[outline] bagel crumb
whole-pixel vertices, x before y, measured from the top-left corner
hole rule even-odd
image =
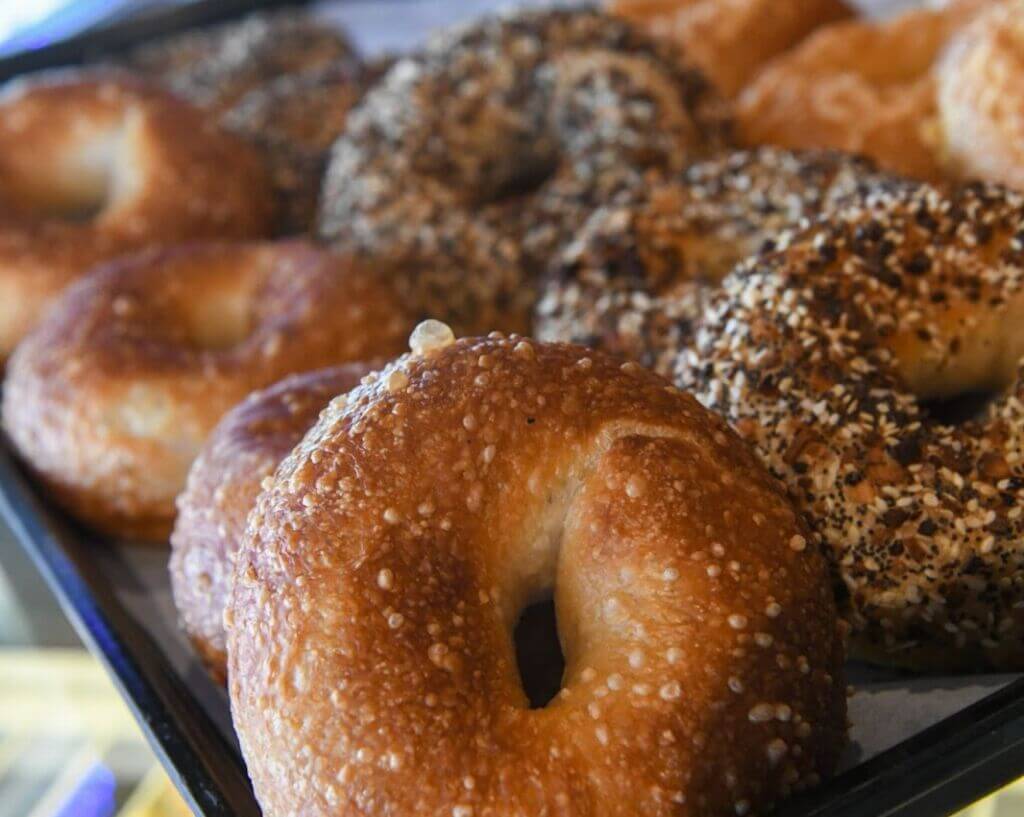
[[[424,356],[440,350],[454,343],[456,339],[453,331],[446,323],[433,319],[428,319],[419,323],[414,329],[409,338],[409,345],[411,353],[416,356]]]

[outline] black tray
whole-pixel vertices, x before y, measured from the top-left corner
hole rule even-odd
[[[166,570],[167,551],[101,540],[51,508],[0,440],[0,514],[38,567],[88,648],[104,663],[171,778],[196,815],[258,817],[259,813],[231,727],[226,693],[209,680],[176,627]],[[902,739],[889,739],[885,750],[860,763],[848,756],[848,769],[818,789],[788,802],[778,813],[787,817],[932,817],[948,815],[1024,773],[1024,678],[982,676],[977,683],[960,679],[919,679],[852,668],[855,686],[869,698],[895,695],[899,705],[888,704],[890,715],[899,714],[905,700],[909,705],[941,698],[944,703],[919,722],[932,724],[917,730],[912,718],[897,729]],[[230,18],[253,8],[286,5],[278,0],[202,0],[16,57],[0,60],[0,79],[35,69],[70,64],[118,51],[157,35]],[[395,22],[407,25],[453,17],[444,7],[479,6],[488,0],[429,0],[407,3]],[[886,720],[886,710],[858,704],[860,693],[853,700],[855,734],[859,718]],[[379,23],[384,13],[361,3]],[[421,17],[405,14],[421,6]]]

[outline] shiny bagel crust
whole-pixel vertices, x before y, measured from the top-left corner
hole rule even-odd
[[[751,81],[765,63],[796,45],[819,27],[852,17],[855,13],[844,0],[801,0],[787,3],[776,0],[610,0],[608,10],[640,25],[653,35],[664,37],[678,44],[726,96],[734,96]]]
[[[260,155],[251,146],[217,127],[203,112],[161,90],[119,74],[61,72],[9,83],[0,94],[0,361],[5,358],[60,291],[96,264],[135,249],[192,239],[257,237],[270,230],[274,204],[269,178]]]
[[[226,616],[232,713],[251,777],[265,817],[351,813],[419,815],[718,815],[760,812],[788,792],[814,784],[833,769],[846,732],[841,642],[825,563],[789,502],[724,422],[647,370],[580,347],[499,336],[453,341],[450,333],[416,329],[412,350],[370,381],[332,403],[259,496],[238,558]],[[553,591],[566,665],[562,691],[544,708],[530,709],[517,672],[511,631],[526,604]]]
[[[1024,3],[1014,0],[993,7],[954,37],[938,68],[938,90],[942,145],[945,159],[954,175],[1002,183],[1024,190]]]
[[[1024,409],[1020,363],[1024,353],[1024,197],[1000,187],[977,185],[946,193],[929,185],[895,181],[872,188],[860,201],[845,206],[781,248],[736,270],[705,309],[694,347],[680,355],[676,381],[730,421],[783,483],[826,545],[840,589],[841,611],[851,625],[853,655],[919,670],[1021,669],[1024,665],[1024,560],[1019,544],[1024,528]],[[935,402],[978,393],[994,395],[988,402],[945,414]]]
[[[184,486],[188,468],[220,416],[256,388],[264,387],[291,373],[396,352],[409,329],[400,301],[387,281],[349,260],[298,241],[277,243],[199,244],[146,252],[117,261],[72,286],[10,360],[3,396],[3,423],[14,447],[56,501],[93,528],[117,535],[161,540],[170,533],[175,498]]]
[[[190,470],[184,491],[176,498],[177,514],[170,540],[172,551],[169,568],[174,599],[182,626],[213,676],[222,683],[226,676],[226,651],[223,617],[235,557],[245,530],[246,520],[265,481],[311,427],[329,400],[354,388],[371,369],[367,364],[354,363],[293,375],[265,389],[254,392],[227,413],[208,438]]]

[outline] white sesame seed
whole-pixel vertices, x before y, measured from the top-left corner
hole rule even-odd
[[[766,606],[765,613],[769,618],[776,618],[781,614],[782,610],[781,605],[773,601]]]
[[[392,589],[393,585],[393,573],[389,568],[384,568],[379,571],[377,578],[377,583],[380,588],[386,590]]]
[[[795,534],[789,541],[789,545],[792,550],[799,552],[805,549],[807,543],[805,537],[799,534]]]
[[[396,524],[400,521],[400,517],[397,511],[393,508],[390,507],[384,510],[383,517],[388,524]]]
[[[676,664],[683,656],[683,651],[677,647],[671,647],[666,652],[666,659],[669,664]]]

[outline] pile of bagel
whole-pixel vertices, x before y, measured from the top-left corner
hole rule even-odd
[[[846,658],[923,672],[1024,669],[1024,276],[1024,4],[1019,0],[958,0],[884,20],[862,17],[842,0],[610,0],[608,7],[509,11],[434,34],[417,52],[366,61],[338,30],[301,11],[276,12],[170,37],[82,67],[19,77],[0,88],[0,354],[3,434],[42,494],[95,541],[170,547],[170,578],[182,628],[213,677],[228,686],[236,730],[265,816],[757,815],[834,774],[846,741]],[[520,620],[542,601],[553,602],[558,650]],[[539,701],[522,654],[555,681]]]

